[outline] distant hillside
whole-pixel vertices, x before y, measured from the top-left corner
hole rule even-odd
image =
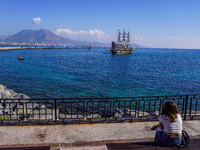
[[[61,44],[68,45],[89,45],[90,43],[94,46],[107,46],[107,44],[105,44],[98,42],[97,42],[79,41],[61,37],[56,35],[48,30],[43,29],[41,30],[23,30],[18,33],[15,34],[5,39],[4,41],[7,42],[25,43],[32,44],[38,43],[43,44],[48,44],[63,45]]]
[[[95,41],[94,42],[84,41],[72,40],[68,38],[64,38],[56,35],[50,31],[43,29],[41,30],[23,30],[15,34],[10,36],[4,37],[4,42],[11,43],[15,42],[16,43],[34,44],[38,44],[55,45],[75,45],[79,46],[84,45],[82,46],[87,46],[90,44],[94,47],[111,47],[111,43],[103,43]],[[139,48],[144,46],[138,45],[136,46]],[[132,44],[133,48],[136,44]],[[0,42],[2,41],[3,43],[3,40],[0,40]]]
[[[3,40],[11,36],[12,35],[0,35],[0,40]]]
[[[132,47],[136,47],[137,45],[137,48],[147,48],[141,45],[135,44],[131,44]]]
[[[5,39],[5,42],[10,42],[27,43],[39,43],[54,44],[58,44],[67,43],[65,44],[73,43],[73,41],[69,39],[60,37],[47,30],[24,30],[11,36]]]

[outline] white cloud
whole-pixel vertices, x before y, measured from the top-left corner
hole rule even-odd
[[[172,37],[167,37],[167,40],[174,40],[175,38],[171,36]]]
[[[145,39],[142,37],[135,37],[134,40],[137,41],[143,41]]]
[[[69,29],[57,29],[55,33],[55,34],[69,38],[77,40],[84,40],[93,41],[106,42],[110,42],[111,40],[111,36],[105,34],[104,32],[97,29],[93,30],[85,31],[86,30],[73,31]]]
[[[191,37],[190,39],[194,41],[196,41],[200,42],[200,37]]]
[[[185,40],[185,38],[180,36],[175,37],[171,36],[169,37],[163,37],[163,40]]]
[[[37,25],[39,25],[42,20],[40,19],[42,18],[36,17],[38,18],[34,18],[32,19],[34,24]]]
[[[179,40],[185,40],[185,38],[183,37],[177,36],[179,37],[175,37]]]
[[[170,36],[168,37],[158,38],[153,37],[149,38],[145,38],[142,40],[138,40],[141,38],[136,38],[135,40],[137,44],[147,47],[162,48],[179,48],[200,49],[200,37],[198,36],[191,37],[175,36]]]

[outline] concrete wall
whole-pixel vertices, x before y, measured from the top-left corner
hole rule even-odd
[[[11,145],[42,145],[50,143],[64,143],[85,142],[91,141],[114,140],[126,139],[149,138],[153,138],[156,132],[149,129],[154,125],[159,122],[137,122],[135,123],[120,123],[100,124],[96,124],[74,125],[65,125],[33,126],[0,126],[0,146]],[[183,121],[183,128],[191,135],[200,135],[200,121]]]

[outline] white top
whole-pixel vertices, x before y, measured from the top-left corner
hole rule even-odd
[[[182,133],[182,119],[180,114],[177,114],[177,118],[175,120],[176,122],[171,123],[169,119],[168,121],[168,117],[166,115],[162,115],[162,113],[159,117],[159,122],[161,122],[163,124],[164,128],[164,132],[171,133]]]

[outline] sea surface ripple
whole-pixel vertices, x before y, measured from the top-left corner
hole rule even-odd
[[[147,96],[170,95],[175,95],[196,94],[200,92],[200,50],[190,49],[158,49],[140,48],[131,54],[124,54],[122,55],[106,53],[106,48],[93,48],[92,50],[82,49],[59,49],[25,50],[1,51],[0,56],[1,71],[0,76],[0,83],[17,92],[24,93],[32,98],[61,98],[106,97],[126,97]],[[21,57],[25,57],[25,61],[20,61],[16,58]]]

